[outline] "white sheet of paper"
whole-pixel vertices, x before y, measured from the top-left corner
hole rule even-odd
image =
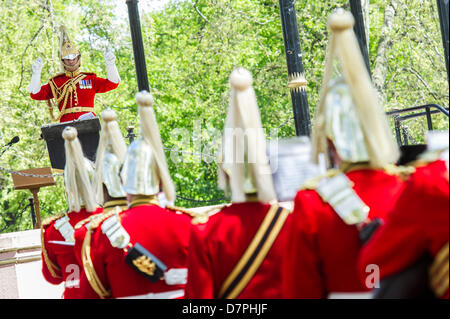
[[[311,161],[311,144],[308,137],[303,136],[277,140],[271,142],[269,155],[275,189],[279,201],[291,201],[295,198],[296,194],[306,180],[316,176],[320,173],[319,167]]]

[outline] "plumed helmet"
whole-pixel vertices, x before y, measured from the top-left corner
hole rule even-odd
[[[81,210],[81,206],[85,206],[87,211],[92,212],[96,210],[97,206],[95,200],[92,184],[93,180],[94,172],[93,164],[83,156],[82,148],[79,140],[77,136],[78,134],[77,130],[73,127],[67,126],[63,131],[62,135],[65,141],[65,154],[66,160],[64,172],[64,180],[66,188],[69,210],[77,212]]]
[[[175,202],[175,188],[169,172],[155,115],[153,108],[153,98],[151,94],[145,91],[136,94],[136,101],[138,105],[138,109],[140,121],[140,128],[141,136],[136,140],[132,142],[128,148],[121,173],[124,189],[128,194],[137,195],[154,195],[158,194],[161,188],[169,202]]]
[[[362,128],[350,90],[344,79],[341,77],[333,81],[330,81],[325,103],[326,103],[325,113],[326,121],[325,131],[326,137],[334,143],[337,152],[342,160],[349,163],[366,162],[370,159],[366,147]]]
[[[107,109],[101,113],[102,123],[102,130],[96,156],[96,169],[94,183],[97,203],[104,203],[103,192],[103,185],[105,185],[109,195],[114,198],[119,198],[127,196],[121,184],[120,175],[120,170],[125,157],[127,147],[117,121],[117,115],[112,109]]]
[[[70,59],[70,60],[74,59],[78,56],[81,56],[80,52],[77,48],[76,45],[71,42],[66,29],[65,26],[61,26],[60,29],[60,58],[63,69],[65,69],[70,66],[68,66],[64,64],[63,59]],[[80,60],[75,67],[76,67],[76,70],[80,65]],[[69,71],[73,71],[75,70],[71,70]]]
[[[373,86],[362,57],[356,37],[353,30],[354,19],[350,12],[339,9],[328,18],[328,26],[331,31],[331,36],[326,60],[319,105],[316,112],[312,135],[313,157],[317,163],[320,153],[327,155],[328,151],[328,139],[333,141],[339,156],[343,161],[354,162],[368,161],[370,166],[376,168],[381,168],[396,162],[399,156],[399,150],[391,131],[387,118],[382,107],[379,103],[377,94]],[[342,76],[332,79],[335,60]]]
[[[231,93],[230,102],[227,114],[221,150],[218,162],[218,177],[219,187],[225,191],[231,190],[232,202],[245,202],[249,194],[256,194],[260,202],[269,202],[276,199],[271,172],[266,153],[266,145],[264,133],[261,124],[256,98],[252,85],[253,80],[249,71],[240,67],[230,74]]]

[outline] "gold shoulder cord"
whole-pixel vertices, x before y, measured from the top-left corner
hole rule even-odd
[[[340,170],[334,169],[330,169],[325,173],[311,178],[305,181],[303,185],[301,186],[300,190],[314,190],[318,187],[319,183],[322,179],[327,178],[333,177],[343,172]]]
[[[48,82],[52,92],[54,100],[54,104],[58,106],[63,99],[64,99],[62,108],[58,117],[56,119],[53,114],[53,105],[51,100],[47,100],[50,116],[53,121],[59,121],[62,116],[63,115],[67,105],[67,101],[69,96],[73,101],[73,94],[75,94],[75,99],[77,99],[76,86],[79,82],[88,75],[80,74],[72,78],[67,81],[59,88],[54,81],[54,77],[49,80]]]
[[[402,166],[402,165],[399,166],[390,164],[384,167],[384,170],[387,174],[397,176],[404,180],[408,179],[410,175],[414,173],[416,171],[416,167],[411,165]]]
[[[62,270],[49,259],[45,245],[44,234],[44,226],[49,224],[65,215],[66,214],[59,214],[54,216],[53,216],[46,219],[41,225],[41,248],[45,264],[46,264],[47,268],[52,276],[55,278],[62,278],[60,275],[56,274],[55,270],[59,272]]]
[[[220,210],[226,206],[226,205],[221,206],[210,209],[203,212],[194,212],[184,208],[176,206],[168,205],[165,208],[172,211],[179,212],[189,215],[192,219],[192,224],[202,224],[206,223],[209,219],[209,215],[212,211],[216,210]]]
[[[442,297],[447,290],[448,292],[449,286],[449,243],[447,242],[444,246],[438,253],[433,262],[429,270],[430,284],[433,291],[438,298]]]
[[[96,229],[100,224],[103,221],[112,216],[121,212],[123,210],[117,206],[116,208],[94,219],[89,227],[82,245],[82,261],[86,276],[91,286],[96,293],[103,299],[111,297],[111,292],[104,287],[97,274],[94,267],[91,257],[91,237],[92,231]]]

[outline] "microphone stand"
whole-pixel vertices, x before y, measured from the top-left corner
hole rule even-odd
[[[5,147],[1,154],[0,153],[0,158],[4,153],[5,151],[9,149],[12,145],[13,144],[7,144],[3,147]]]

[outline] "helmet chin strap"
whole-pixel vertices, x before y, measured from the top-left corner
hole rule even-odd
[[[76,64],[71,66],[64,63],[64,60],[61,60],[62,65],[65,71],[69,72],[73,72],[72,73],[76,71],[80,68],[81,64],[81,56],[79,56]]]

